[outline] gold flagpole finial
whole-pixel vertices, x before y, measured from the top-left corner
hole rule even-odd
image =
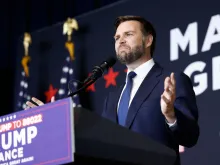
[[[32,41],[31,39],[31,35],[29,33],[25,32],[24,35],[23,46],[24,44],[24,51],[25,53],[22,59],[21,63],[23,67],[25,74],[25,76],[29,77],[27,76],[29,76],[29,72],[28,63],[30,60],[29,51],[28,53],[29,45],[30,45]]]
[[[76,20],[74,19],[68,18],[66,22],[63,25],[63,35],[67,35],[67,43],[66,41],[65,46],[69,52],[71,60],[74,60],[75,59],[74,54],[74,45],[72,41],[71,42],[71,37],[74,30],[78,30],[78,24]]]
[[[30,45],[32,41],[31,42],[31,37],[29,33],[25,32],[24,34],[24,38],[23,43],[25,51],[25,55],[28,55],[28,51],[29,45]]]
[[[63,28],[63,35],[66,35],[66,33],[68,37],[68,41],[71,41],[71,36],[74,30],[78,30],[78,24],[76,20],[74,19],[68,18],[66,22],[64,23]]]

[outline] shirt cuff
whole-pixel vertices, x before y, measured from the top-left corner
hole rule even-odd
[[[176,121],[175,119],[174,123],[168,123],[167,119],[166,122],[167,123],[169,127],[172,127],[176,126]]]

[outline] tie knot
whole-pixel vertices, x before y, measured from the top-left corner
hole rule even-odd
[[[136,75],[136,73],[132,71],[128,74],[128,78],[131,79],[133,79]]]

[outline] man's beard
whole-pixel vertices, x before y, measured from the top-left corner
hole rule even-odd
[[[128,52],[122,51],[123,52],[117,53],[117,59],[123,64],[130,64],[135,61],[139,59],[143,56],[145,52],[144,48],[143,44],[144,45],[144,43],[141,45],[137,46],[134,48],[130,50],[132,51]]]

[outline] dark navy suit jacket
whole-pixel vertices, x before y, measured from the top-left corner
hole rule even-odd
[[[176,99],[174,104],[177,121],[176,125],[170,128],[167,124],[163,115],[161,111],[160,102],[161,96],[164,91],[164,81],[167,76],[170,76],[171,72],[166,70],[159,66],[156,62],[155,64],[143,81],[132,101],[129,110],[126,121],[126,127],[131,130],[153,139],[175,150],[177,154],[177,164],[179,164],[179,145],[182,145],[186,147],[190,147],[194,146],[197,142],[199,135],[199,127],[197,123],[198,117],[198,112],[195,95],[191,81],[189,77],[183,73],[175,73],[174,75],[176,82]],[[102,116],[109,119],[117,124],[117,106],[124,84],[115,92],[111,92],[106,99],[103,111]]]

